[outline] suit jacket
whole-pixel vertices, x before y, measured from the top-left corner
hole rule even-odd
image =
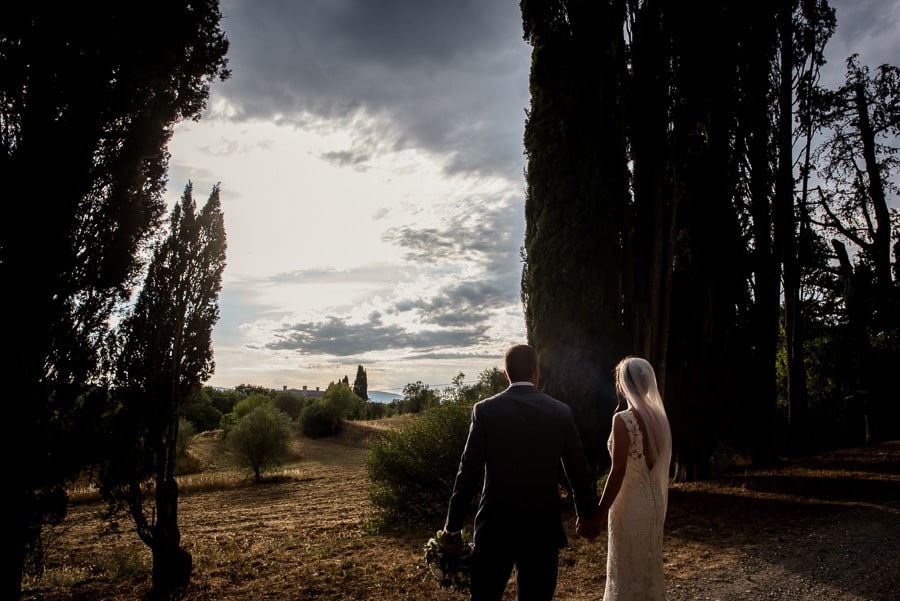
[[[588,467],[570,407],[529,385],[516,385],[499,394],[474,404],[468,437],[461,459],[449,505],[445,531],[461,530],[477,488],[481,488],[481,494],[475,519],[473,539],[476,546],[480,543],[500,543],[504,540],[517,541],[527,534],[529,544],[566,545],[567,537],[561,520],[560,489],[561,464],[574,492],[576,514],[585,519],[597,510],[596,484]]]

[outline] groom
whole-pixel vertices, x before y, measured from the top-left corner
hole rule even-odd
[[[511,573],[515,569],[518,601],[550,601],[557,585],[559,549],[568,543],[560,512],[559,466],[561,461],[574,494],[575,508],[579,520],[588,520],[597,509],[596,484],[590,474],[570,407],[538,390],[539,372],[536,352],[530,345],[514,345],[505,354],[505,373],[511,385],[503,392],[476,404],[473,409],[468,437],[450,500],[443,536],[445,553],[458,554],[461,550],[461,531],[474,494],[481,493],[474,524],[471,593],[471,601],[500,601]]]

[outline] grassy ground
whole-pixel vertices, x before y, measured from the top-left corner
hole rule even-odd
[[[465,600],[465,595],[438,588],[422,565],[423,545],[441,524],[393,533],[374,533],[364,463],[368,441],[381,429],[396,423],[354,424],[334,440],[297,439],[295,460],[277,477],[259,485],[232,469],[220,435],[212,433],[196,437],[190,451],[200,471],[183,479],[178,513],[184,547],[193,555],[194,573],[190,586],[177,597],[185,601],[304,600]],[[665,543],[668,601],[762,599],[876,601],[895,599],[900,586],[900,441],[793,460],[773,470],[734,474],[699,483],[672,485]],[[125,516],[113,522],[100,516],[105,505],[87,494],[75,495],[67,520],[47,537],[46,572],[41,579],[26,578],[24,599],[31,601],[131,601],[144,598],[149,590],[150,556]],[[605,576],[605,536],[589,542],[573,536],[561,556],[557,600],[601,600]],[[574,532],[574,515],[568,509],[563,516],[570,532]],[[516,599],[511,582],[503,601]]]

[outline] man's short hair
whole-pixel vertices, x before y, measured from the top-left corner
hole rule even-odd
[[[526,344],[519,344],[509,348],[505,355],[505,370],[511,382],[526,381],[530,381],[536,370],[537,366],[537,356],[534,348]]]

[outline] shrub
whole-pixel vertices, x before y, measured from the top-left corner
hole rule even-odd
[[[334,406],[326,404],[320,401],[315,401],[304,408],[300,415],[301,426],[304,434],[311,438],[318,438],[335,435],[340,431],[341,420],[340,415]]]
[[[220,420],[219,424],[219,428],[227,432],[231,431],[237,422],[238,420],[237,414],[233,412],[228,412],[230,413],[223,414]]]
[[[176,444],[177,457],[182,457],[186,456],[191,440],[197,432],[192,422],[189,421],[184,418],[179,418],[179,423]]]
[[[332,383],[327,389],[324,396],[323,405],[336,414],[339,419],[357,419],[362,417],[364,412],[365,401],[357,396],[345,381],[344,382]]]
[[[202,391],[210,400],[211,405],[219,411],[223,415],[231,412],[236,404],[241,398],[236,390],[221,390],[209,386],[205,386]]]
[[[261,481],[261,472],[265,469],[281,465],[290,456],[292,436],[288,416],[267,403],[256,408],[236,422],[228,437],[230,449],[235,453],[237,464],[252,468],[256,480]]]
[[[383,527],[406,525],[432,525],[438,521],[442,523],[458,469],[460,457],[466,441],[472,407],[459,404],[441,404],[426,411],[410,425],[400,430],[386,432],[372,443],[366,458],[367,475],[371,482],[370,499],[374,508],[377,525]]]
[[[117,549],[103,558],[103,568],[112,581],[130,581],[143,580],[150,576],[152,569],[152,557],[149,549],[144,545],[132,545],[121,549]]]
[[[272,397],[268,395],[259,393],[255,393],[240,400],[234,407],[233,412],[239,419],[244,417],[260,406],[271,406],[273,402]]]
[[[203,432],[215,429],[219,426],[222,414],[217,408],[207,401],[202,398],[189,402],[184,411],[184,418],[194,425],[197,432]]]
[[[372,401],[367,401],[365,405],[363,418],[370,420],[380,419],[391,416],[393,413],[393,407],[385,403]]]
[[[231,430],[239,420],[243,418],[260,406],[267,406],[271,407],[273,404],[272,396],[257,392],[249,395],[243,398],[235,404],[233,410],[229,413],[223,414],[218,426],[227,432]]]
[[[287,415],[291,421],[298,419],[306,403],[304,398],[288,392],[282,392],[276,394],[273,399],[273,405]]]

